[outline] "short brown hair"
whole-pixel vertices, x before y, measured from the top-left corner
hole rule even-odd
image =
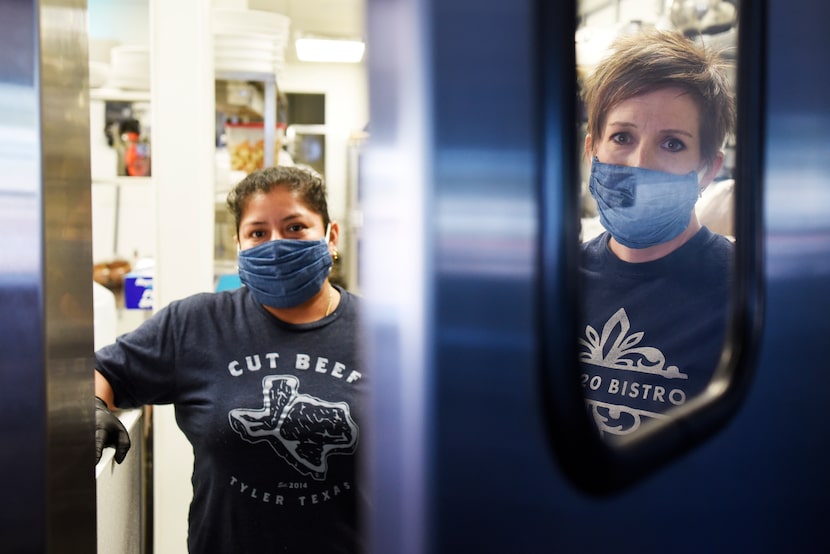
[[[618,38],[612,45],[610,53],[584,81],[584,100],[588,117],[587,130],[596,145],[601,137],[608,112],[619,103],[633,97],[667,87],[677,87],[686,91],[696,100],[700,113],[700,140],[702,157],[710,167],[722,147],[727,134],[733,130],[735,114],[734,99],[730,93],[726,70],[728,66],[719,53],[696,43],[676,32],[649,30]]]
[[[324,229],[330,224],[330,218],[328,212],[326,188],[322,176],[310,169],[291,166],[275,166],[254,171],[237,184],[229,193],[227,199],[227,207],[234,217],[236,233],[238,233],[243,210],[251,196],[257,193],[268,193],[273,187],[284,186],[299,195],[301,201],[309,208],[322,217]]]

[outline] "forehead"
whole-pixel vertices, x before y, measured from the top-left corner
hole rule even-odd
[[[250,220],[280,219],[319,216],[303,200],[299,193],[286,186],[276,185],[268,191],[259,191],[252,194],[242,206],[241,221],[244,222]]]
[[[643,124],[652,122],[661,126],[667,125],[671,128],[676,127],[694,131],[695,136],[700,125],[700,108],[693,95],[683,89],[675,87],[667,87],[658,89],[630,97],[619,102],[610,107],[604,122],[605,126],[623,123]]]

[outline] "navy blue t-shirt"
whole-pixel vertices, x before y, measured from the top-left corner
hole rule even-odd
[[[635,430],[645,421],[662,417],[671,407],[683,405],[704,390],[718,364],[726,333],[734,244],[704,227],[677,250],[658,260],[642,263],[629,263],[621,260],[609,250],[609,234],[605,232],[582,246],[580,272],[583,295],[583,322],[579,336],[582,386],[588,406],[601,432],[610,435],[625,435]]]
[[[199,294],[170,304],[137,328],[96,353],[97,368],[113,386],[116,405],[123,408],[152,404],[175,404],[176,421],[194,448],[193,494],[189,518],[188,548],[191,553],[316,552],[360,552],[360,514],[365,512],[365,499],[358,481],[358,455],[367,379],[359,354],[358,298],[340,289],[342,299],[334,312],[320,321],[298,325],[287,324],[270,315],[244,287],[231,291]]]

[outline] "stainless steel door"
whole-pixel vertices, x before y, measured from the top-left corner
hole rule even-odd
[[[95,494],[93,472],[92,350],[93,346],[86,26],[86,7],[83,1],[51,1],[17,0],[0,2],[0,216],[0,305],[4,306],[0,322],[0,404],[3,498],[0,519],[0,550],[7,552],[95,552]]]

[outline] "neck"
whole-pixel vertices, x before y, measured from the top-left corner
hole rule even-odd
[[[690,218],[689,224],[680,235],[669,241],[645,248],[637,249],[628,247],[618,243],[612,236],[609,240],[609,246],[612,252],[620,259],[626,262],[633,263],[641,263],[653,261],[664,257],[675,251],[689,240],[701,229],[701,225],[694,211]]]
[[[267,311],[282,321],[293,324],[309,323],[320,320],[327,316],[334,311],[339,303],[340,295],[327,279],[320,291],[307,301],[299,305],[286,308],[277,308],[269,306],[264,306]]]

